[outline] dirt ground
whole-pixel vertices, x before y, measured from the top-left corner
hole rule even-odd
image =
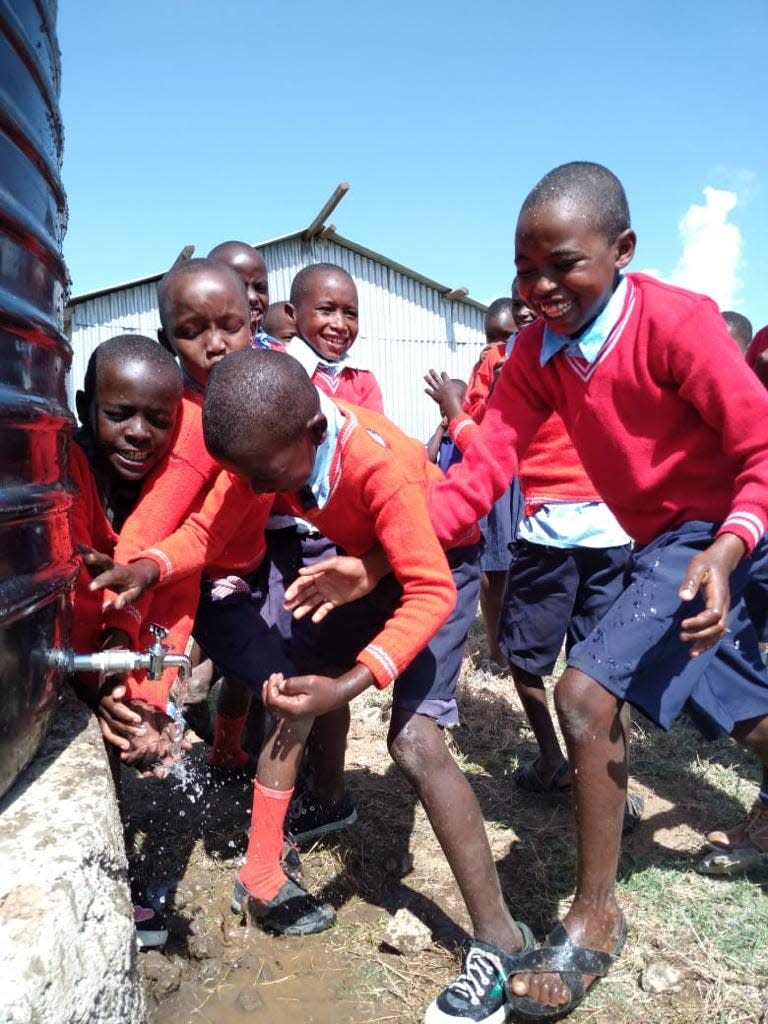
[[[377,692],[356,701],[348,751],[348,785],[358,807],[359,822],[303,854],[305,881],[312,892],[336,907],[338,923],[322,936],[278,939],[241,923],[228,907],[232,884],[244,847],[252,794],[248,774],[214,774],[206,767],[204,742],[197,741],[182,776],[161,781],[124,777],[127,840],[135,872],[146,881],[154,899],[164,902],[172,935],[165,949],[141,954],[153,1024],[238,1024],[251,1017],[266,1024],[361,1024],[418,1022],[435,994],[458,973],[468,923],[462,902],[424,815],[390,761],[385,746],[388,696]],[[738,821],[756,794],[756,768],[728,741],[707,745],[684,723],[666,735],[645,723],[633,725],[632,788],[646,799],[644,821],[625,842],[620,873],[620,899],[631,925],[627,948],[619,963],[570,1019],[579,1024],[689,1024],[768,1024],[768,869],[738,878],[716,879],[695,872],[702,832]],[[542,938],[568,904],[573,888],[575,856],[569,799],[520,794],[508,778],[520,760],[531,758],[534,747],[510,680],[474,668],[484,653],[477,629],[460,687],[461,726],[447,740],[478,794],[506,897],[513,913]],[[382,943],[390,916],[405,906],[431,929],[433,943],[422,953],[404,957]],[[652,995],[639,985],[645,967],[659,962],[680,972],[674,990]]]

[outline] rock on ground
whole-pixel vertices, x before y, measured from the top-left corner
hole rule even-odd
[[[383,940],[386,944],[404,955],[412,955],[425,949],[432,943],[432,937],[429,928],[408,909],[402,908],[396,912],[389,922],[384,934]]]

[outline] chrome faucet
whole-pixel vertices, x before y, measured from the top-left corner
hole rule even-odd
[[[190,679],[192,669],[189,657],[185,655],[168,654],[169,647],[162,642],[168,634],[168,630],[156,624],[151,624],[148,629],[155,639],[145,652],[140,652],[118,649],[112,649],[86,654],[77,654],[71,649],[54,649],[48,653],[48,663],[50,667],[67,674],[74,674],[84,672],[95,672],[102,676],[139,670],[145,670],[151,680],[159,680],[166,668],[178,668],[182,681]]]

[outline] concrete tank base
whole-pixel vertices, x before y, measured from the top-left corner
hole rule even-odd
[[[122,829],[114,787],[98,726],[91,712],[65,687],[51,730],[40,752],[0,803],[0,1020],[7,1024],[143,1024],[145,1018]]]

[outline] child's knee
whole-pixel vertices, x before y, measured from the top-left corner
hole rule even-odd
[[[414,779],[422,775],[430,764],[434,767],[435,753],[434,746],[437,729],[433,721],[418,715],[411,715],[404,721],[397,721],[395,716],[387,738],[389,752],[395,762],[407,778]],[[444,745],[443,738],[439,737],[440,741]]]
[[[607,712],[613,717],[616,712],[616,700],[596,682],[580,672],[566,671],[555,687],[554,697],[558,718],[564,733],[574,741],[589,739],[602,724],[603,715]]]

